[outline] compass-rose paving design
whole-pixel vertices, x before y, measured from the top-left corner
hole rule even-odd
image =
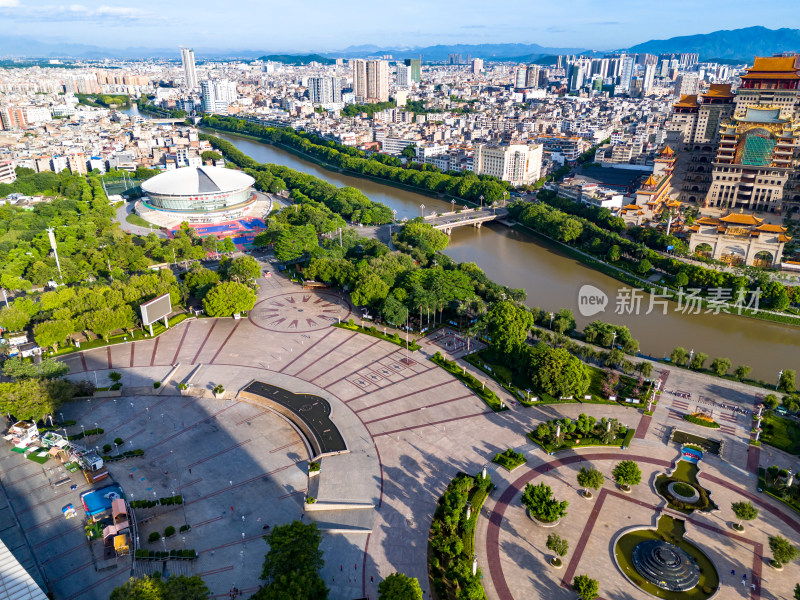
[[[249,320],[256,326],[269,331],[295,333],[303,333],[320,330],[340,321],[345,321],[351,316],[351,310],[348,302],[332,293],[320,292],[292,292],[269,298],[258,303],[249,314]]]

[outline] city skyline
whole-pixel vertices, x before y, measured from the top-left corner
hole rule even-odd
[[[683,0],[659,6],[645,6],[629,0],[617,0],[599,5],[586,0],[550,5],[539,3],[520,3],[514,11],[497,14],[474,2],[428,5],[417,0],[383,10],[360,0],[350,2],[350,10],[329,14],[319,0],[312,0],[303,11],[303,35],[299,37],[296,27],[269,27],[273,24],[296,22],[294,6],[270,6],[267,13],[261,4],[246,0],[234,12],[205,1],[134,7],[110,0],[98,6],[54,5],[46,0],[0,0],[0,18],[15,35],[36,36],[44,41],[105,46],[112,48],[163,48],[179,44],[190,47],[223,50],[263,50],[267,52],[336,52],[353,45],[412,47],[440,44],[534,43],[549,47],[585,48],[603,51],[623,48],[650,40],[750,26],[756,24],[776,29],[792,22],[795,10],[792,3],[783,1],[761,6],[755,16],[751,3],[735,0],[726,4],[726,12]],[[370,29],[356,26],[351,14],[368,10],[373,18]],[[264,19],[242,19],[243,13],[264,14]]]

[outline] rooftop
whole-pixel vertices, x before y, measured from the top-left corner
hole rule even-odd
[[[160,174],[144,182],[141,187],[147,193],[173,195],[183,195],[204,194],[237,190],[251,186],[255,182],[252,177],[240,171],[219,167],[200,166],[202,167],[185,167]]]

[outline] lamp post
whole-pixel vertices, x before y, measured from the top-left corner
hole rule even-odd
[[[783,370],[780,370],[778,376],[778,382],[776,385],[776,390],[779,388],[783,372]]]
[[[482,211],[483,207],[484,195],[481,195],[480,198],[480,207]]]
[[[452,212],[455,212],[455,199],[452,199],[451,202]]]
[[[421,218],[425,219],[424,218],[424,212],[425,206],[424,204],[420,204]]]
[[[615,341],[617,334],[616,330],[615,332],[614,330],[613,334],[611,347],[612,351],[614,349]]]
[[[552,311],[550,314],[550,329],[552,330],[553,321],[554,317],[554,313]]]

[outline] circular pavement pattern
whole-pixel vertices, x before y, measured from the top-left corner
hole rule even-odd
[[[249,315],[249,320],[258,327],[269,331],[295,333],[302,333],[321,330],[340,320],[345,321],[351,316],[351,308],[347,301],[330,292],[310,292],[293,292],[274,296],[257,303]]]

